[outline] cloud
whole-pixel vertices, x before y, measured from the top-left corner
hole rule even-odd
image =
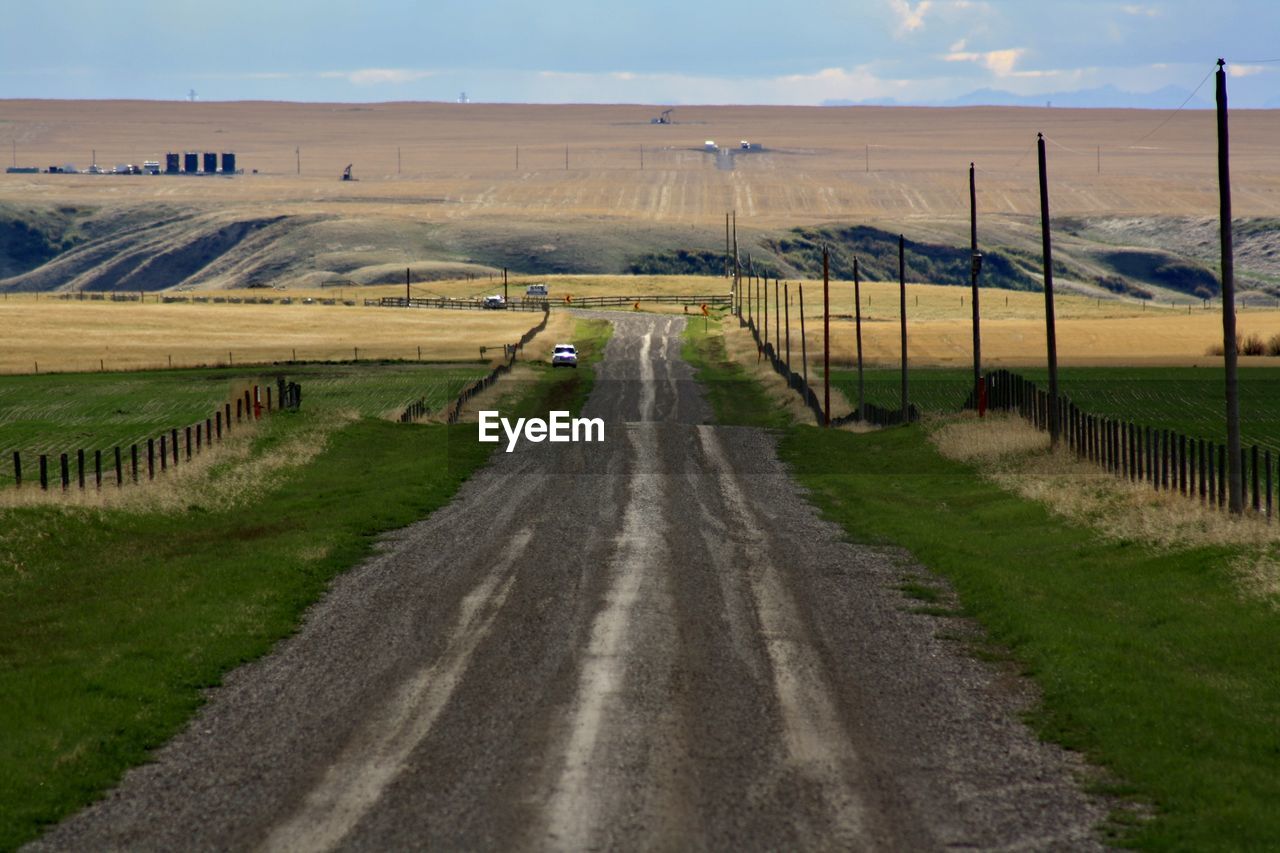
[[[889,0],[889,7],[898,20],[898,33],[913,32],[923,26],[925,16],[933,5],[933,0],[921,0],[913,8],[909,0]]]
[[[1015,72],[1015,66],[1022,55],[1026,52],[1025,48],[1009,48],[984,52],[954,51],[944,55],[943,59],[948,62],[971,62],[979,64],[999,77],[1018,76],[1042,76],[1043,72]]]
[[[1158,17],[1162,14],[1162,10],[1158,7],[1145,5],[1129,4],[1121,7],[1121,10],[1127,15],[1153,18]]]
[[[366,86],[389,84],[403,84],[434,76],[439,72],[429,70],[372,68],[349,71],[333,71],[321,72],[318,76],[325,79],[344,79],[353,85]]]
[[[1230,77],[1246,77],[1264,73],[1270,70],[1268,67],[1260,65],[1234,64],[1227,63],[1226,68]]]

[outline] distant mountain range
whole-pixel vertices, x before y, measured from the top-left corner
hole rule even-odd
[[[1032,95],[1021,95],[1006,91],[983,88],[952,99],[929,104],[933,106],[1009,106],[1087,108],[1175,109],[1187,98],[1188,92],[1175,86],[1169,86],[1150,92],[1140,93],[1130,92],[1109,85],[1098,88]],[[839,99],[823,101],[822,106],[894,106],[902,103],[891,98],[876,98],[859,101]],[[1213,108],[1212,88],[1199,92],[1186,106],[1190,109]],[[1266,107],[1280,107],[1280,98],[1267,102]]]

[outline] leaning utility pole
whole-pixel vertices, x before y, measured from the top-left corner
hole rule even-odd
[[[1059,439],[1058,404],[1058,387],[1051,241],[1047,183],[1046,149],[1043,134],[1039,133],[1037,141],[1041,208],[1047,347],[1049,379],[1049,403],[1048,410],[1051,447],[1056,449]]]
[[[858,408],[859,420],[865,420],[865,398],[864,391],[863,356],[860,304],[860,287],[859,264],[855,256],[853,273],[855,289],[855,318],[856,344],[858,371]]]
[[[824,390],[823,415],[824,427],[830,427],[830,334],[829,285],[829,250],[824,246],[823,253],[823,312],[824,316],[823,333],[823,363],[824,367],[823,374]]]
[[[739,258],[738,244],[736,234],[736,209],[732,213],[732,241],[733,263],[734,288],[739,294],[739,317],[741,320],[741,304],[742,298],[741,291],[741,274]]]
[[[971,281],[973,360],[973,384],[975,409],[981,412],[979,402],[981,390],[981,365],[980,318],[978,277],[980,272],[982,257],[978,252],[977,233],[975,166],[971,163],[969,173],[969,187],[971,210]]]
[[[1238,385],[1238,356],[1236,336],[1232,218],[1230,190],[1226,78],[1225,61],[1220,57],[1216,74],[1216,93],[1220,206],[1221,262],[1225,376],[1226,380],[1227,460],[1229,511],[1233,514],[1242,514],[1244,504]]]
[[[907,321],[906,316],[905,269],[905,236],[900,234],[898,255],[899,263],[900,293],[900,326],[901,348],[901,416],[903,423],[907,422],[909,410],[908,381]]]

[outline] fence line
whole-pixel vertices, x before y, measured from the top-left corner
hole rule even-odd
[[[983,376],[984,405],[988,409],[1015,413],[1040,431],[1048,431],[1050,412],[1056,407],[1064,445],[1081,460],[1093,463],[1118,478],[1150,485],[1153,490],[1176,492],[1206,506],[1227,510],[1227,470],[1226,445],[1184,435],[1174,430],[1150,427],[1128,420],[1103,417],[1082,410],[1064,394],[1056,400],[1026,377],[1001,369]],[[1255,445],[1241,449],[1240,466],[1244,474],[1246,509],[1271,520],[1275,511],[1277,463],[1273,450]],[[972,391],[964,408],[976,408]]]
[[[510,371],[523,347],[546,328],[550,315],[549,307],[543,306],[544,315],[540,322],[524,333],[516,343],[504,346],[504,361],[493,368],[490,372],[462,390],[449,408],[447,423],[453,424],[458,422],[465,403],[495,383],[500,376]],[[400,422],[410,422],[424,416],[430,411],[424,397],[410,404],[400,415]]]
[[[517,298],[506,301],[503,310],[529,311],[545,311],[555,308],[621,307],[641,302],[663,304],[706,305],[731,305],[732,299],[731,295],[720,294],[716,295],[667,295],[574,297],[568,301],[548,298],[532,299]],[[388,297],[364,300],[365,306],[392,307],[432,308],[458,310],[486,310],[483,299],[455,299],[444,297]]]
[[[230,434],[232,427],[232,403],[227,401],[209,417],[190,425],[160,431],[159,436],[145,439],[146,459],[146,481],[156,479],[158,462],[161,475],[171,467],[177,469],[184,459],[189,462],[222,441],[224,433]],[[301,406],[301,387],[279,377],[274,402],[271,386],[265,387],[265,399],[260,386],[256,385],[235,398],[235,424],[259,419],[275,410],[296,409]],[[116,445],[107,463],[113,463],[115,487],[120,488],[127,482],[123,446]],[[136,485],[142,482],[138,441],[128,445],[128,481]],[[86,490],[90,473],[84,448],[75,452],[76,484],[80,490]],[[71,463],[68,453],[59,453],[57,459],[61,488],[67,492],[71,486]],[[50,454],[38,454],[39,484],[42,491],[48,491],[50,484]],[[103,451],[93,451],[92,484],[100,490],[104,481]],[[21,451],[13,450],[12,457],[15,488],[22,489],[24,481]]]
[[[796,373],[785,358],[779,355],[770,341],[762,338],[754,316],[744,319],[740,309],[737,313],[740,327],[749,328],[762,358],[767,358],[773,369],[786,380],[789,387],[797,392],[805,404],[813,413],[819,424],[825,423],[824,411],[820,399],[807,380],[807,371]],[[890,409],[873,404],[864,404],[862,413],[855,408],[852,412],[831,418],[832,426],[839,426],[851,423],[864,422],[877,426],[889,426],[903,424],[901,408]],[[907,415],[907,422],[913,422],[919,420],[919,411],[915,404],[910,404]],[[807,368],[807,352],[802,358],[803,366]],[[800,343],[804,344],[803,333]]]

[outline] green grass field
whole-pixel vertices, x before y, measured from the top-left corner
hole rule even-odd
[[[289,365],[265,370],[261,367],[110,373],[30,375],[3,378],[0,388],[0,488],[13,484],[12,451],[22,452],[29,473],[38,454],[103,450],[151,438],[166,430],[202,421],[240,389],[256,383],[273,386],[278,375],[302,385],[304,408],[353,410],[365,417],[377,417],[422,398],[433,408],[443,406],[470,382],[487,372],[486,364],[355,363]]]
[[[1092,414],[1134,422],[1140,425],[1171,429],[1192,437],[1225,442],[1225,396],[1223,370],[1211,368],[1159,368],[1091,367],[1061,369],[1058,377],[1062,389],[1079,407]],[[1239,371],[1243,443],[1280,448],[1280,368],[1251,367]],[[922,369],[909,372],[909,395],[912,402],[927,413],[957,413],[968,396],[972,373],[965,370]],[[865,371],[866,402],[896,408],[900,400],[900,372],[879,369]],[[832,381],[854,405],[858,396],[856,371],[833,371]],[[1047,370],[1029,369],[1017,371],[1047,390]]]
[[[331,423],[318,456],[279,470],[265,490],[228,507],[201,501],[196,493],[186,510],[84,509],[51,505],[0,508],[0,763],[0,850],[13,849],[37,836],[41,828],[86,805],[180,729],[227,670],[261,655],[293,630],[305,609],[322,594],[331,578],[365,558],[381,532],[409,524],[447,502],[494,448],[477,440],[475,424],[402,424],[368,416],[350,421],[325,411],[330,406],[354,407],[370,415],[410,394],[422,396],[434,371],[372,369],[362,365],[289,372],[304,383],[303,409],[266,418],[252,434],[248,461],[287,453],[292,441],[317,434],[317,424]],[[557,371],[534,363],[535,382],[516,383],[501,408],[518,416],[543,415],[550,409],[580,410],[612,326],[599,321],[580,322],[574,338],[581,355],[579,371]],[[219,476],[235,477],[236,471],[213,465],[197,489],[217,489]],[[465,380],[467,369],[434,375],[455,386]],[[156,381],[170,384],[180,377],[163,373]],[[85,418],[86,428],[98,435],[97,424]]]

